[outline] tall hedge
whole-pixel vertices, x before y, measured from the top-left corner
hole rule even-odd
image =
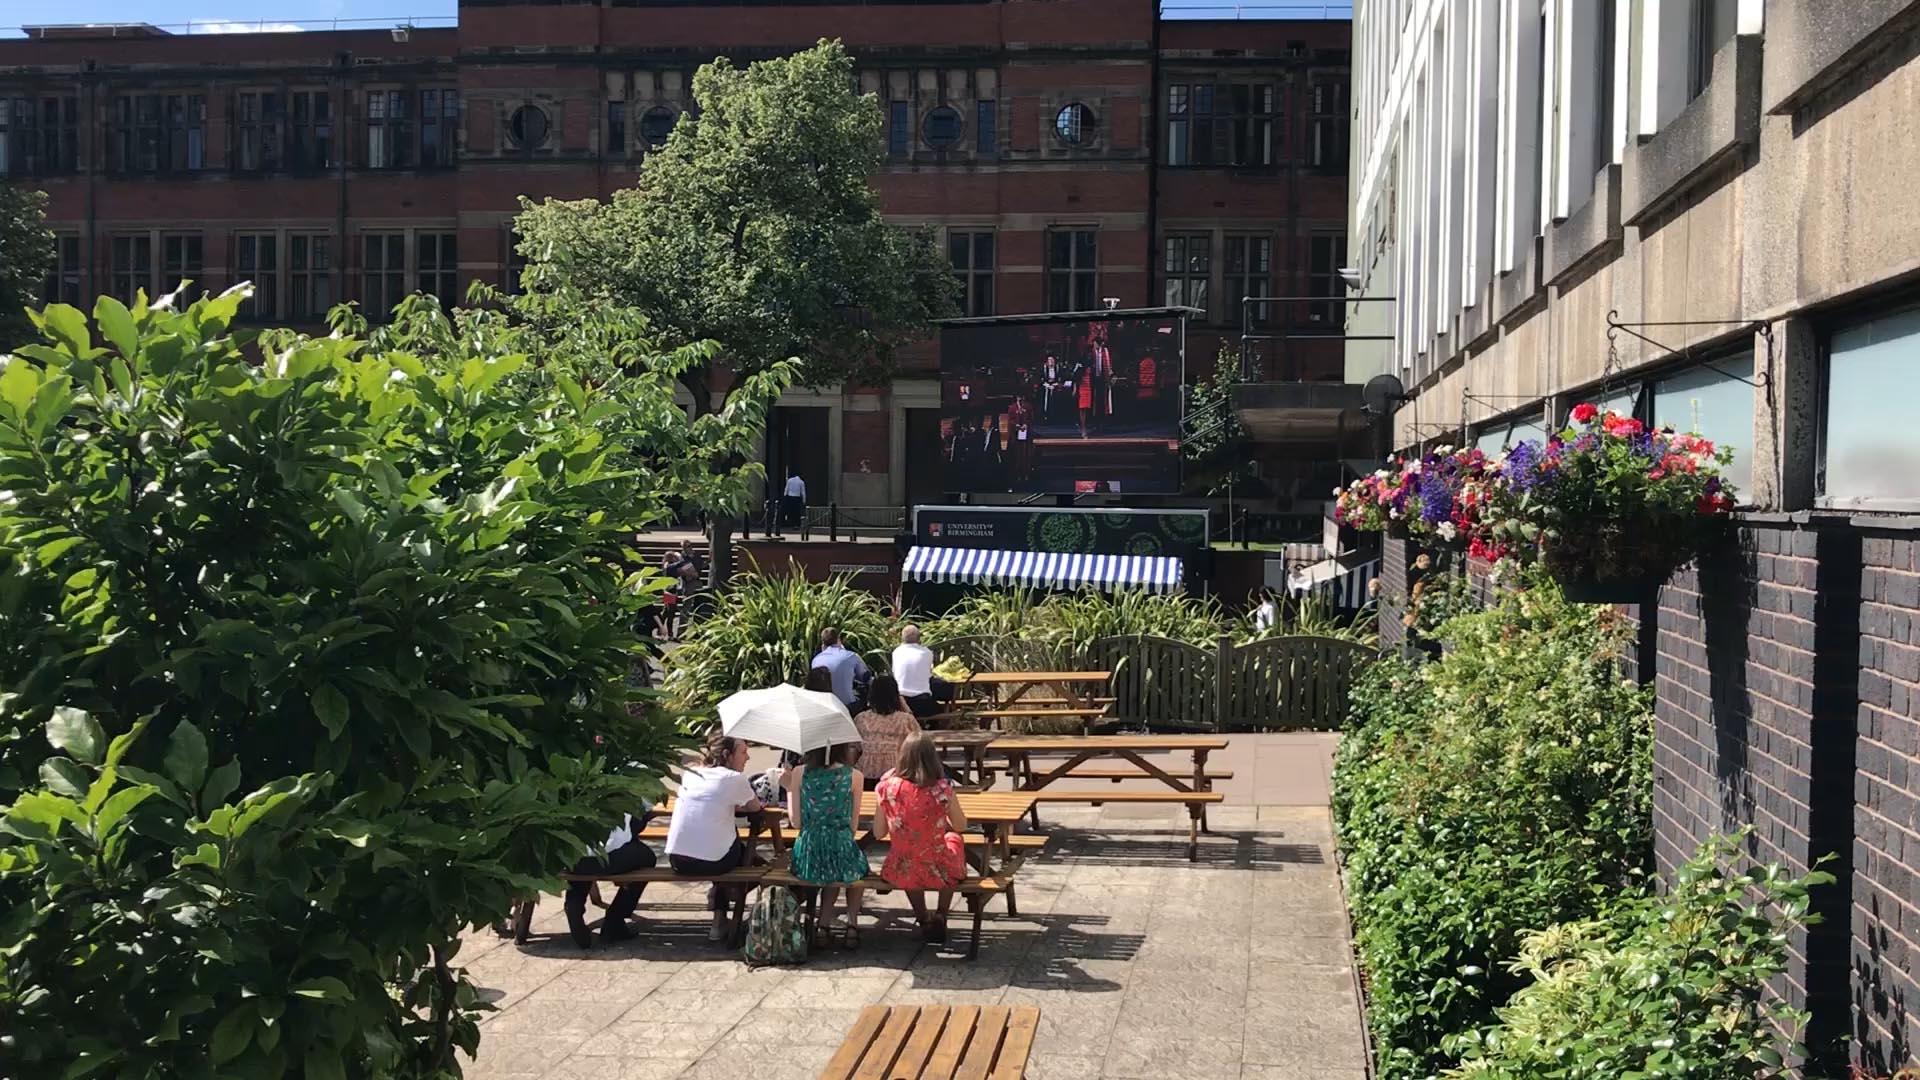
[[[623,539],[663,511],[667,496],[637,458],[655,436],[635,426],[670,408],[673,354],[634,357],[635,375],[610,372],[593,393],[514,352],[372,349],[350,337],[268,336],[257,361],[230,328],[241,290],[179,310],[100,299],[93,323],[61,304],[36,317],[46,340],[0,359],[0,913],[0,1076],[440,1077],[457,1073],[483,1007],[457,962],[460,933],[505,914],[513,897],[548,885],[653,784],[607,765],[663,762],[674,728],[627,688],[644,577],[625,562]]]
[[[1441,1041],[1452,1034],[1485,1025],[1526,979],[1508,968],[1528,931],[1594,915],[1607,894],[1626,885],[1650,862],[1650,708],[1647,694],[1622,680],[1616,666],[1626,631],[1610,611],[1566,604],[1552,588],[1510,592],[1489,612],[1458,617],[1444,627],[1445,660],[1417,667],[1390,661],[1375,665],[1358,689],[1334,776],[1334,807],[1381,1076],[1419,1078],[1451,1063]]]

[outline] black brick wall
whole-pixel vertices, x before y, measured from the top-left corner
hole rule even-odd
[[[1377,582],[1377,604],[1380,644],[1383,651],[1397,651],[1406,642],[1404,619],[1407,612],[1410,589],[1408,570],[1410,544],[1404,539],[1384,538],[1383,543],[1381,572]]]

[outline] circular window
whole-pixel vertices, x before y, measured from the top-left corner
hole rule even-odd
[[[678,113],[663,106],[653,106],[643,115],[640,122],[640,132],[646,146],[651,149],[657,149],[665,145],[678,121]]]
[[[1066,105],[1057,113],[1055,125],[1056,135],[1065,144],[1078,146],[1091,141],[1096,123],[1094,114],[1090,107],[1082,103],[1076,102]]]
[[[962,118],[957,110],[948,106],[939,106],[927,113],[923,121],[923,138],[928,146],[937,150],[949,149],[959,143],[962,133]]]
[[[525,150],[535,149],[543,144],[550,129],[547,114],[536,106],[524,105],[515,109],[509,118],[508,129],[509,139],[515,147]]]

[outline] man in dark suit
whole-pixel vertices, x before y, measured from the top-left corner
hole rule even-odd
[[[981,417],[979,429],[972,439],[975,448],[973,465],[982,487],[993,488],[1005,487],[1001,479],[1002,448],[995,415],[987,414]]]

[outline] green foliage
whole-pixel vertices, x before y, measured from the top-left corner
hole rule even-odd
[[[714,703],[737,690],[770,686],[780,683],[804,684],[812,657],[819,651],[822,631],[830,626],[839,629],[843,643],[879,671],[885,668],[884,656],[898,637],[878,597],[840,576],[823,583],[807,581],[804,571],[791,563],[785,573],[752,573],[738,576],[725,592],[718,594],[716,609],[685,632],[681,646],[667,654],[666,694],[698,722],[709,720]]]
[[[1238,643],[1242,644],[1270,637],[1295,636],[1314,636],[1335,638],[1371,647],[1378,646],[1377,615],[1372,603],[1349,616],[1340,615],[1333,607],[1320,597],[1309,595],[1298,599],[1288,598],[1278,601],[1275,622],[1264,630],[1254,626],[1251,612],[1246,618]]]
[[[0,182],[0,351],[34,338],[34,327],[26,312],[39,304],[39,292],[55,258],[54,236],[44,223],[47,194]]]
[[[1459,617],[1441,631],[1450,646],[1445,660],[1415,668],[1390,660],[1375,664],[1355,690],[1351,723],[1339,749],[1332,795],[1382,1077],[1421,1077],[1450,1062],[1442,1037],[1486,1022],[1524,980],[1503,968],[1529,930],[1595,915],[1608,891],[1618,890],[1645,867],[1650,849],[1650,716],[1647,695],[1619,679],[1614,660],[1625,639],[1610,611],[1569,605],[1551,588],[1507,593],[1493,611]]]
[[[920,622],[929,644],[966,636],[1010,637],[1029,646],[1050,663],[1062,664],[1082,655],[1097,638],[1130,635],[1152,635],[1209,647],[1231,626],[1216,600],[1178,593],[1170,596],[1129,589],[1109,593],[1087,588],[1076,592],[1041,595],[1017,591],[970,595],[940,618]]]
[[[1764,985],[1787,969],[1787,938],[1797,928],[1818,919],[1808,914],[1808,890],[1834,878],[1821,871],[1793,880],[1779,866],[1757,866],[1740,873],[1729,868],[1738,856],[1737,845],[1725,837],[1709,843],[1676,872],[1666,893],[1632,892],[1597,918],[1560,924],[1528,936],[1510,970],[1531,980],[1498,1011],[1499,1024],[1450,1038],[1447,1047],[1464,1061],[1445,1075],[1452,1080],[1613,1080],[1620,1077],[1668,1077],[1689,1080],[1744,1080],[1783,1074],[1780,1028],[1804,1025],[1804,1014],[1777,1005],[1761,1010]]]
[[[78,310],[55,304],[37,318],[49,344],[20,347],[0,371],[0,694],[0,1016],[0,1075],[441,1077],[458,1071],[455,1048],[472,1049],[482,1006],[454,963],[460,932],[504,915],[513,897],[550,885],[655,780],[611,775],[601,755],[657,766],[673,751],[674,729],[627,685],[649,573],[625,568],[623,539],[666,511],[662,467],[648,463],[664,380],[614,374],[591,395],[512,352],[367,347],[350,336],[269,335],[257,365],[228,330],[243,291],[180,310],[100,299],[92,328]],[[635,360],[642,371],[673,370],[673,356]]]
[[[528,203],[517,223],[536,291],[564,281],[592,296],[630,302],[673,339],[717,341],[720,361],[736,372],[753,372],[790,357],[805,357],[803,380],[810,385],[884,378],[894,348],[925,333],[931,320],[956,313],[956,287],[945,255],[927,232],[907,232],[884,222],[870,178],[884,165],[883,115],[875,97],[858,93],[853,59],[837,42],[823,42],[811,49],[739,68],[723,57],[698,69],[692,87],[700,111],[683,117],[664,147],[647,155],[636,187],[616,193],[610,201]],[[687,373],[700,408],[710,386],[705,369]]]
[[[1186,489],[1210,496],[1246,496],[1262,489],[1247,436],[1232,406],[1233,391],[1247,380],[1241,379],[1241,353],[1229,344],[1221,346],[1211,376],[1192,385],[1183,422],[1182,450],[1186,461]],[[1257,382],[1260,373],[1256,370],[1251,373]]]

